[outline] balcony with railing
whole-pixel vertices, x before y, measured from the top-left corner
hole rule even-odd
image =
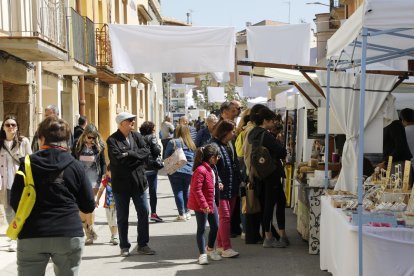
[[[69,33],[68,39],[69,49],[69,60],[64,62],[47,62],[43,65],[45,69],[54,73],[62,75],[96,75],[96,60],[95,37],[95,32],[94,23],[89,18],[82,16],[73,9],[69,9],[70,15],[68,19]]]
[[[64,0],[48,1],[22,0],[18,1],[12,0],[0,0],[0,50],[5,51],[24,60],[28,61],[67,60],[67,29],[65,11]]]
[[[103,24],[97,23],[99,24],[95,24],[96,42],[97,71],[97,76],[101,81],[112,84],[119,84],[128,81],[128,79],[125,75],[121,74],[118,75],[113,73],[112,55],[111,46],[109,38],[109,28],[107,24]]]

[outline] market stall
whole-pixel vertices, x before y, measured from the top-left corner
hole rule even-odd
[[[357,191],[358,198],[345,201],[341,209],[329,210],[330,203],[323,202],[321,225],[321,269],[327,269],[336,275],[413,275],[411,260],[403,260],[402,264],[399,259],[404,259],[400,252],[413,252],[411,247],[414,240],[413,230],[394,228],[398,225],[404,226],[412,211],[409,195],[401,186],[401,171],[391,176],[391,159],[386,174],[378,176],[369,182],[375,192],[375,197],[363,197],[370,188],[363,185],[363,162],[365,129],[373,115],[375,109],[365,113],[369,90],[373,90],[387,94],[407,76],[410,72],[398,80],[387,80],[385,91],[372,84],[372,77],[366,74],[366,65],[392,59],[412,59],[414,35],[414,2],[407,0],[388,1],[384,0],[366,0],[362,5],[341,27],[328,41],[327,58],[329,62],[327,67],[326,78],[320,77],[326,81],[327,109],[327,121],[329,122],[329,107],[332,103],[335,109],[340,110],[331,99],[331,89],[344,77],[351,77],[347,73],[331,72],[331,69],[340,70],[349,69],[356,78],[340,86],[350,88],[351,105],[356,105],[356,97],[359,97],[358,104],[359,115],[354,117],[351,113],[356,113],[356,109],[344,109],[344,115],[347,126],[348,144],[353,146],[348,152],[351,162],[344,173],[353,175],[339,189],[348,189],[353,192]],[[357,236],[349,232],[344,224],[348,220],[359,227],[348,228],[348,230],[357,230]],[[385,80],[391,75],[400,75],[401,72],[383,72],[378,78]],[[372,230],[365,224],[373,225],[380,228]],[[341,253],[334,253],[331,246],[335,246],[335,252],[339,249]],[[385,96],[379,96],[374,100],[379,101]],[[327,133],[329,133],[329,123],[327,123]],[[392,197],[384,197],[388,192]],[[385,244],[389,247],[384,251]],[[358,264],[357,270],[353,264]],[[390,229],[384,229],[385,225]]]
[[[350,223],[348,217],[343,213],[341,209],[334,207],[330,196],[323,196],[321,200],[322,217],[321,221],[320,244],[321,249],[320,256],[320,266],[322,270],[327,270],[334,275],[345,276],[354,275],[358,274],[358,240],[358,227]],[[412,252],[414,252],[414,229],[383,227],[364,227],[364,239],[363,250],[364,266],[363,271],[364,275],[370,275],[374,276],[383,275],[414,275],[414,267],[412,263]]]

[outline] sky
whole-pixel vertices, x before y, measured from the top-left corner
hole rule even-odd
[[[329,7],[319,4],[305,4],[310,2],[313,3],[317,2],[329,5],[329,0],[268,0],[173,0],[161,0],[161,12],[163,16],[173,17],[180,21],[187,22],[187,12],[191,13],[191,18],[193,26],[234,26],[237,31],[244,30],[247,22],[254,24],[263,20],[271,20],[289,23],[289,6],[290,8],[290,24],[297,24],[302,22],[311,23],[314,29],[313,20],[316,14],[329,12]]]

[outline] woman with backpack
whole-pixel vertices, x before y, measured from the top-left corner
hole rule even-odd
[[[231,224],[231,214],[232,214],[236,203],[236,199],[239,193],[239,189],[241,181],[240,171],[238,161],[236,156],[233,156],[233,151],[228,145],[235,135],[235,125],[233,121],[224,118],[223,120],[219,121],[215,127],[211,143],[216,145],[219,149],[219,154],[220,158],[216,166],[218,171],[218,175],[224,188],[220,191],[219,210],[219,228],[217,240],[218,250],[221,254],[222,257],[229,258],[236,257],[240,254],[232,249],[230,238]]]
[[[95,207],[94,196],[83,167],[68,151],[67,141],[70,135],[70,130],[67,122],[55,116],[49,116],[39,124],[38,133],[40,150],[30,156],[30,161],[36,195],[34,206],[18,235],[17,244],[17,267],[18,275],[45,275],[45,270],[50,260],[53,262],[54,270],[56,275],[78,275],[84,244],[84,235],[78,210],[88,213],[92,212]],[[24,179],[22,175],[16,174],[12,187],[10,203],[14,210],[17,211],[24,188]],[[23,173],[26,173],[25,163],[21,163],[19,170]]]
[[[260,109],[251,117],[256,126],[248,133],[248,143],[252,144],[252,149],[249,172],[250,172],[250,179],[253,179],[255,188],[258,192],[262,209],[262,227],[265,233],[263,247],[267,248],[271,248],[275,247],[280,248],[285,247],[290,243],[285,232],[285,210],[286,200],[281,179],[285,175],[281,159],[286,158],[286,149],[281,146],[273,135],[268,131],[274,127],[276,118],[276,114],[268,108]],[[260,146],[264,147],[269,153],[274,170],[265,177],[263,177],[263,169],[257,169],[261,165],[251,157],[257,153]],[[276,239],[271,230],[273,214],[275,203],[276,205],[276,216],[280,238],[279,240]],[[260,171],[259,174],[254,172]]]
[[[0,135],[0,204],[4,205],[5,212],[7,223],[10,224],[13,219],[15,214],[10,204],[10,194],[15,174],[20,164],[20,158],[32,153],[29,140],[25,137],[20,135],[19,128],[19,124],[16,117],[13,115],[6,115],[1,126]],[[16,252],[17,244],[15,240],[10,240],[8,252]]]
[[[147,146],[151,152],[148,162],[145,167],[145,172],[147,179],[149,187],[150,205],[151,211],[150,220],[156,222],[163,222],[163,219],[158,216],[156,211],[157,203],[157,182],[158,170],[162,168],[163,164],[161,159],[161,148],[158,142],[157,138],[155,134],[155,126],[153,122],[149,121],[145,121],[140,127],[140,132]]]
[[[72,154],[84,165],[87,178],[96,195],[99,188],[102,177],[106,170],[106,163],[104,153],[105,145],[98,130],[94,124],[88,124],[79,139]],[[94,229],[94,213],[86,214],[80,213],[86,235],[86,239],[85,244],[88,245],[93,244],[93,241],[97,239],[97,235]]]

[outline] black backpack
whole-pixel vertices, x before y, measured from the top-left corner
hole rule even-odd
[[[263,131],[259,143],[256,142],[252,143],[252,150],[251,155],[250,168],[249,173],[256,178],[262,180],[266,178],[272,174],[276,169],[276,163],[271,156],[269,150],[263,146],[263,142],[264,136],[266,131]]]

